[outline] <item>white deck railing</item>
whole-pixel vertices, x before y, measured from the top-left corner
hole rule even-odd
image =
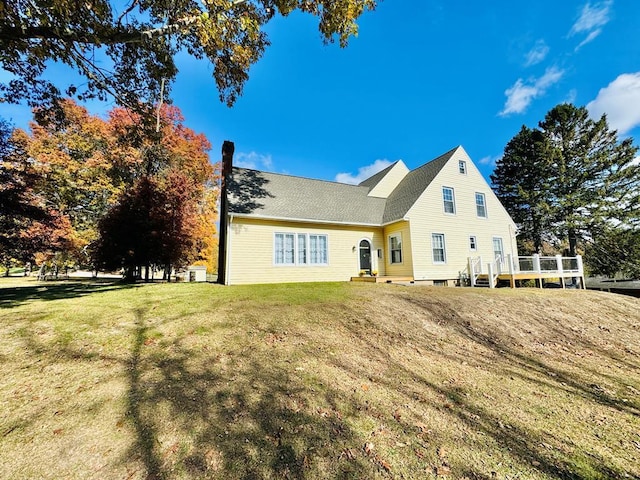
[[[514,275],[517,274],[555,274],[559,277],[566,277],[572,274],[579,276],[583,276],[583,263],[582,258],[579,254],[575,257],[562,257],[561,255],[551,256],[542,256],[535,254],[531,256],[513,256],[508,253],[504,259],[499,255],[491,262],[484,264],[481,257],[468,257],[468,270],[471,286],[476,286],[478,279],[481,275],[486,275],[489,281],[489,286],[493,288],[499,275],[506,274]]]

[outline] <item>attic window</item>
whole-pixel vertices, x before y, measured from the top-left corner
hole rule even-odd
[[[459,173],[461,174],[465,174],[465,176],[467,172],[466,165],[466,161],[462,161],[462,160],[458,162],[459,168]]]

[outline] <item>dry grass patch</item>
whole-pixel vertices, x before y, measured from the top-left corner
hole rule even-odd
[[[610,294],[578,291],[482,290],[339,284],[325,284],[230,287],[191,284],[133,286],[73,284],[15,286],[0,282],[0,357],[4,373],[0,380],[0,478],[121,478],[144,479],[201,478],[640,478],[640,300]]]

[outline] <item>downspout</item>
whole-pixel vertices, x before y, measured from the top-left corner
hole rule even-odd
[[[514,254],[514,246],[513,241],[515,237],[517,234],[513,229],[512,224],[508,224],[510,242],[511,260],[512,264],[510,267],[510,272],[515,267],[515,263],[513,263],[518,261],[517,257]]]

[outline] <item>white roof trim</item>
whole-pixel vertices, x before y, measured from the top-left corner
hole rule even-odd
[[[281,217],[261,215],[243,214],[234,213],[229,215],[231,215],[235,218],[252,218],[266,220],[273,220],[294,222],[301,223],[311,223],[333,225],[361,226],[372,227],[382,227],[383,225],[376,223],[367,223],[345,222],[325,220],[306,219],[300,218]]]

